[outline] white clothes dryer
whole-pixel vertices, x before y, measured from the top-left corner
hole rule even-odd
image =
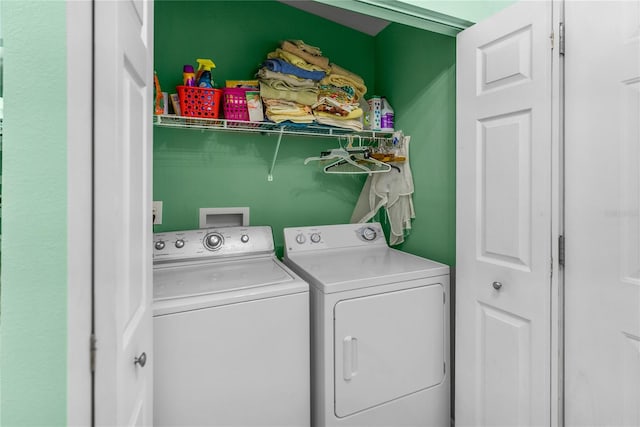
[[[310,284],[311,308],[312,375],[311,408],[312,426],[321,427],[356,426],[363,427],[450,426],[449,331],[449,266],[390,248],[386,243],[380,223],[289,228],[284,229],[285,247],[285,263]]]
[[[291,427],[310,426],[309,340],[309,300],[308,285],[275,257],[271,227],[229,227],[225,228],[158,233],[154,234],[154,426],[217,426],[234,427],[267,426]]]

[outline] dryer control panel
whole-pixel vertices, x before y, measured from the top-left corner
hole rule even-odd
[[[285,247],[288,252],[295,252],[325,249],[330,249],[349,248],[363,246],[367,247],[378,246],[387,246],[383,231],[379,223],[367,223],[363,224],[344,224],[309,227],[293,227],[284,229]]]
[[[154,233],[153,246],[154,264],[172,261],[178,261],[248,255],[269,254],[274,252],[274,245],[271,227],[267,226],[254,226],[252,227],[230,227]]]

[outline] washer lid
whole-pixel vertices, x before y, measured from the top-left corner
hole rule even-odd
[[[285,263],[306,280],[326,293],[330,293],[417,279],[449,274],[449,266],[385,246],[376,248],[338,249],[307,252],[288,254]]]
[[[274,257],[234,260],[211,263],[158,267],[154,268],[154,314],[166,314],[170,311],[180,311],[239,302],[308,291],[308,285]]]

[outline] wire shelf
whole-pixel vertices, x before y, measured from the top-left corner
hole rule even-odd
[[[206,130],[215,131],[225,131],[246,133],[249,132],[267,134],[290,135],[316,137],[334,137],[359,136],[362,138],[386,138],[391,136],[393,132],[372,131],[366,130],[362,131],[312,124],[301,124],[262,122],[253,122],[206,118],[196,118],[173,115],[156,115],[154,118],[154,124],[159,127]]]
[[[295,124],[264,122],[253,122],[208,118],[197,118],[173,115],[154,115],[154,125],[160,127],[186,129],[194,129],[212,131],[223,131],[245,133],[259,133],[265,135],[276,135],[278,139],[267,177],[268,181],[273,181],[273,173],[283,135],[332,138],[353,137],[363,140],[375,140],[383,138],[389,138],[393,136],[393,132],[371,131],[358,131],[314,124]]]

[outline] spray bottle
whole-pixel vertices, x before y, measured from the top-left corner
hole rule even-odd
[[[211,69],[216,67],[211,59],[196,59],[199,65],[198,72],[196,77],[197,85],[198,87],[211,88],[214,86],[212,79],[211,73]]]

